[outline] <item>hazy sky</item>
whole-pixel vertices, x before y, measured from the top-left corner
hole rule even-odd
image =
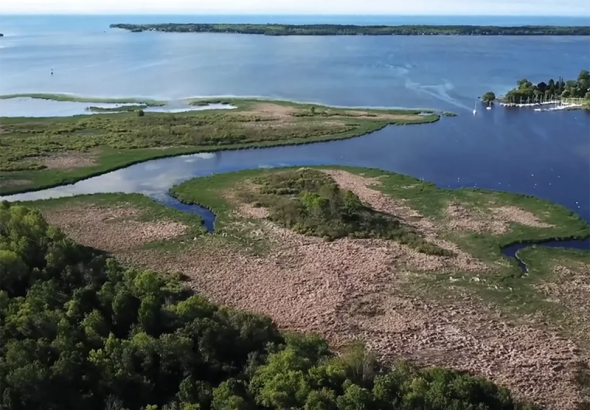
[[[475,15],[545,15],[554,16],[558,15],[589,16],[590,25],[590,0],[414,0],[210,0],[206,1],[198,0],[0,0],[0,13],[47,13],[51,14],[68,13],[139,14],[147,13],[172,14],[194,13],[223,14],[350,14],[408,14],[441,15],[470,14]]]

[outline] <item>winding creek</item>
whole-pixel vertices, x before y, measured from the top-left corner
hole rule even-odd
[[[177,102],[191,96],[256,96],[314,102],[339,106],[422,107],[458,112],[459,116],[428,125],[391,127],[360,138],[308,145],[190,155],[148,161],[70,185],[1,198],[12,201],[108,192],[142,193],[166,205],[201,215],[211,230],[215,216],[203,209],[183,205],[166,195],[171,186],[194,177],[261,167],[320,165],[343,165],[380,168],[425,179],[445,188],[478,187],[535,195],[563,205],[590,222],[590,113],[579,111],[535,112],[527,108],[480,110],[472,116],[476,96],[490,90],[505,94],[522,77],[536,82],[555,77],[575,78],[581,69],[590,67],[587,39],[579,37],[477,36],[423,36],[277,37],[224,34],[144,33],[137,35],[107,29],[112,17],[67,18],[59,16],[20,19],[8,16],[3,20],[2,59],[0,66],[0,94],[28,93],[65,93],[95,97],[131,96]],[[0,101],[0,116],[72,115],[84,113],[88,103],[55,103],[41,100],[18,99]],[[581,241],[547,242],[546,246],[565,246],[590,250],[590,240]],[[513,256],[526,244],[504,248],[504,255]],[[186,109],[184,103],[160,109]]]
[[[304,145],[185,155],[148,161],[72,184],[39,191],[0,197],[3,201],[26,201],[86,194],[123,192],[144,194],[161,204],[202,216],[207,230],[213,231],[215,217],[209,210],[196,206],[182,204],[167,194],[172,186],[191,178],[255,168],[319,165],[341,165],[379,168],[411,175],[434,183],[445,188],[475,187],[510,191],[539,196],[564,205],[581,216],[590,224],[590,142],[587,137],[590,121],[590,114],[581,111],[540,113],[524,109],[519,110],[498,108],[472,115],[462,111],[458,117],[444,118],[434,124],[411,126],[391,126],[369,135],[353,139]],[[590,240],[545,241],[544,246],[573,248],[590,250]],[[519,244],[505,247],[502,252],[508,257],[516,257],[522,269],[526,270],[524,263],[518,259],[517,252],[530,245]]]

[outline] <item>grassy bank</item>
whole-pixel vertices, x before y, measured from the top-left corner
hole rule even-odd
[[[86,116],[46,118],[2,118],[0,142],[4,149],[0,150],[0,189],[3,195],[69,183],[150,159],[189,153],[300,144],[356,137],[381,129],[388,125],[398,125],[432,123],[440,119],[437,113],[412,110],[347,109],[278,101],[230,99],[230,103],[236,106],[236,110],[212,110],[177,113],[146,113],[142,116],[132,112]],[[210,104],[212,100],[191,100],[195,105]],[[133,103],[129,99],[119,103]]]

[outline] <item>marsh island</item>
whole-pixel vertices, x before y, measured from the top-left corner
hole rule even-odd
[[[98,115],[83,115],[71,117],[39,118],[2,118],[0,133],[4,149],[0,150],[0,189],[3,195],[67,183],[150,159],[190,153],[308,143],[356,137],[381,129],[389,125],[404,125],[432,123],[439,120],[441,114],[428,110],[403,110],[349,109],[271,100],[228,99],[222,102],[217,99],[196,99],[187,101],[189,106],[201,107],[213,104],[231,105],[234,109],[191,111],[175,113],[144,112],[142,108],[148,106],[162,106],[165,102],[130,98],[108,99],[42,94],[16,94],[0,98],[40,98],[67,101],[81,101],[89,103],[89,110],[103,112]],[[90,105],[94,102],[131,104],[125,107],[103,109]]]
[[[153,31],[164,32],[220,33],[252,34],[276,36],[309,35],[315,36],[328,35],[369,35],[373,36],[388,35],[456,35],[499,36],[512,35],[527,36],[590,35],[590,26],[516,26],[512,27],[492,26],[457,25],[424,25],[374,26],[323,24],[297,25],[273,24],[201,24],[195,23],[179,24],[175,23],[155,24],[118,24],[110,24],[110,28],[124,29],[133,32]]]
[[[586,223],[567,209],[543,200],[510,193],[472,189],[446,190],[408,176],[371,169],[336,167],[316,167],[242,171],[193,179],[172,188],[171,194],[186,204],[199,204],[210,209],[216,216],[214,232],[206,232],[197,216],[163,206],[139,194],[100,194],[27,203],[80,244],[98,249],[141,272],[147,269],[170,275],[181,271],[186,277],[185,285],[197,291],[200,299],[164,308],[184,319],[208,305],[217,327],[240,326],[239,314],[224,310],[217,314],[213,303],[268,316],[280,330],[319,333],[335,350],[345,353],[350,342],[361,339],[383,368],[375,367],[374,374],[385,376],[389,365],[401,357],[420,366],[436,365],[467,371],[472,375],[484,375],[511,389],[517,398],[532,400],[551,409],[564,409],[566,401],[583,397],[574,382],[587,356],[588,315],[583,301],[590,259],[588,252],[535,248],[522,255],[531,268],[525,277],[514,262],[503,257],[499,248],[507,243],[555,237],[585,237],[590,231]],[[446,369],[428,370],[437,377],[424,383],[419,391],[400,389],[399,397],[449,400],[457,390],[442,387],[456,377]],[[108,285],[98,294],[108,296],[107,289],[128,290],[142,299],[144,286],[155,291],[155,283],[146,272],[118,274],[110,267],[110,280],[129,280],[129,284]],[[487,392],[473,396],[465,392],[460,398],[474,397],[477,403],[497,403],[495,386],[480,390],[476,381],[465,380],[455,386]],[[176,321],[152,322],[141,312],[141,329],[153,338],[157,323],[184,323]],[[256,319],[243,334],[231,327],[226,331],[246,338],[259,322],[268,332],[274,329],[265,319]],[[535,409],[516,405],[505,391],[502,409]],[[374,404],[383,398],[369,386],[364,398]],[[334,401],[346,391],[334,381],[330,384]],[[301,376],[311,384],[316,370],[307,369]],[[309,401],[307,394],[290,398],[294,404]],[[228,337],[225,343],[240,340],[242,346],[251,346],[244,339]],[[137,308],[146,313],[148,302],[137,301]],[[580,285],[569,288],[567,278],[576,278]],[[430,395],[428,386],[437,386],[437,396]],[[414,384],[422,377],[412,369]],[[555,370],[547,364],[556,362],[562,366]],[[299,350],[290,351],[291,362]],[[156,300],[170,300],[166,293]],[[117,309],[116,318],[127,310]],[[126,400],[140,400],[136,394]],[[385,404],[377,408],[396,409]],[[318,346],[308,341],[303,346]],[[556,300],[558,294],[569,295]]]

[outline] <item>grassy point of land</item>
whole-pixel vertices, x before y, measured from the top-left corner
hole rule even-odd
[[[62,227],[81,244],[101,248],[132,264],[165,272],[182,272],[189,276],[192,286],[219,303],[267,314],[280,326],[325,334],[336,344],[362,333],[366,342],[385,358],[408,357],[422,364],[449,365],[479,374],[492,367],[505,385],[534,392],[533,399],[561,408],[559,392],[572,388],[574,367],[565,364],[563,374],[536,372],[493,352],[509,351],[527,363],[546,363],[558,352],[563,363],[579,363],[590,350],[584,337],[587,327],[587,287],[590,258],[587,252],[531,247],[520,253],[529,266],[529,276],[524,276],[515,262],[505,259],[499,248],[513,242],[589,236],[590,228],[580,217],[563,207],[538,198],[503,192],[471,189],[447,190],[411,177],[374,169],[339,167],[314,167],[249,170],[194,179],[174,187],[170,192],[182,202],[201,204],[216,213],[215,233],[204,235],[200,218],[163,207],[140,195],[93,195],[27,203],[40,209],[51,223]],[[424,357],[425,346],[438,354]],[[457,357],[457,340],[463,340],[460,353]],[[582,350],[572,349],[572,339]]]
[[[247,99],[230,99],[226,101],[236,106],[235,110],[208,110],[177,113],[145,113],[141,116],[134,112],[110,113],[108,108],[101,116],[85,116],[38,118],[2,118],[0,132],[0,193],[4,195],[29,191],[70,183],[151,159],[190,153],[303,144],[362,136],[390,125],[421,124],[436,122],[441,117],[433,111],[415,110],[346,109],[290,102]],[[61,95],[31,94],[38,97],[91,100],[95,99]],[[202,105],[218,102],[211,99],[193,99],[191,104]],[[151,104],[146,101],[122,99],[118,103]],[[15,98],[23,95],[4,96],[4,98]]]

